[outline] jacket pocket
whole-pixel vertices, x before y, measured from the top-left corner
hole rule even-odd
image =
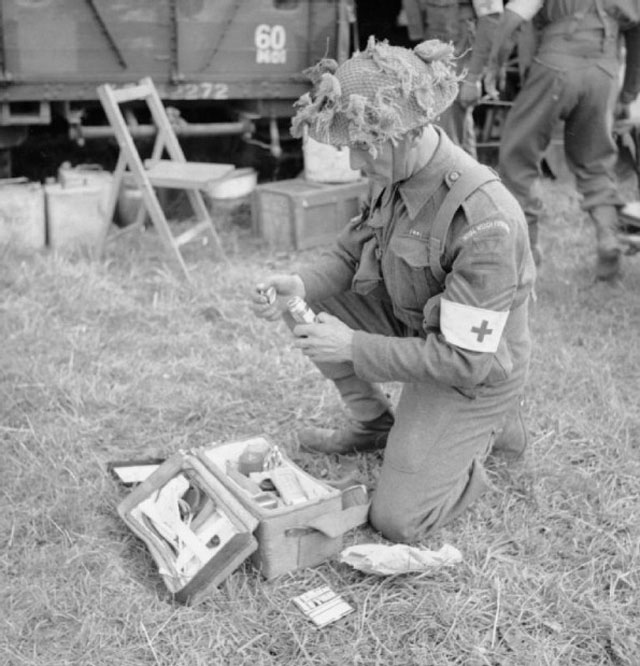
[[[378,239],[374,236],[364,243],[362,249],[358,268],[352,280],[352,290],[356,293],[363,296],[372,295],[381,286],[383,281],[378,256]]]
[[[390,272],[390,279],[386,280],[389,292],[396,306],[414,316],[419,315],[421,328],[424,308],[429,298],[440,291],[429,268],[429,262],[428,241],[422,237],[404,234],[396,236],[391,241],[388,248],[388,256],[385,262],[385,276]]]

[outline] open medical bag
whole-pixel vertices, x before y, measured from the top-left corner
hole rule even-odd
[[[343,492],[308,474],[263,436],[248,439],[176,453],[160,466],[119,504],[118,513],[135,534],[145,542],[168,589],[177,601],[193,604],[198,603],[249,557],[263,576],[269,579],[296,569],[315,566],[335,555],[342,549],[344,533],[367,521],[368,500],[365,488],[358,485]],[[247,474],[241,472],[242,453],[249,447],[262,447],[266,453],[263,469]]]

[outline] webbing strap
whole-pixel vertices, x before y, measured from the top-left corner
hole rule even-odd
[[[471,194],[484,184],[499,179],[498,175],[491,169],[483,165],[477,165],[463,172],[453,184],[444,199],[437,213],[433,223],[428,245],[429,251],[429,267],[437,282],[442,283],[446,274],[441,264],[441,257],[450,225],[457,210]]]

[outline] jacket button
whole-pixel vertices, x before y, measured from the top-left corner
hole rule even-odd
[[[455,171],[452,171],[449,175],[450,180],[454,182],[457,181],[460,176],[459,172]]]

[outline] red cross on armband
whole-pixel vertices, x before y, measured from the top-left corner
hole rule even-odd
[[[440,306],[440,329],[445,339],[448,343],[469,351],[488,352],[496,352],[508,317],[509,311],[499,311],[489,310],[455,302],[442,298]]]
[[[485,336],[491,335],[494,331],[488,327],[488,320],[483,320],[480,327],[472,327],[471,332],[476,334],[478,342],[481,343],[483,342]]]

